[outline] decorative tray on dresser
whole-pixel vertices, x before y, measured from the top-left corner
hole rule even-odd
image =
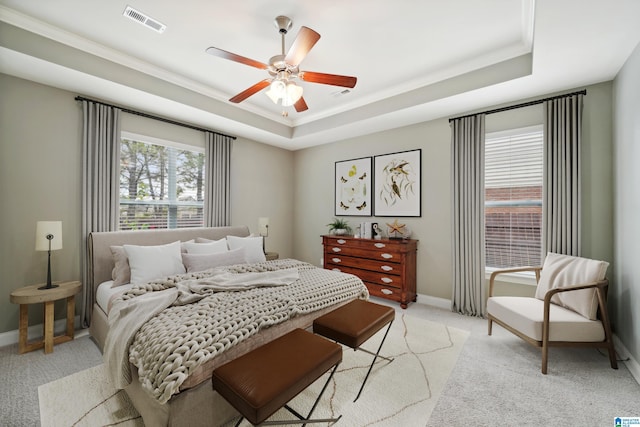
[[[352,236],[324,235],[323,240],[323,268],[353,274],[361,278],[372,295],[400,302],[401,308],[406,308],[409,303],[416,300],[416,256],[418,240],[408,239],[379,239],[356,238]]]

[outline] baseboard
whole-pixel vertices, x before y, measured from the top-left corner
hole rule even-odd
[[[19,337],[19,330],[14,330],[0,333],[0,347],[2,347],[18,343]],[[43,335],[43,324],[28,326],[28,340],[32,340],[36,338],[41,338]],[[59,319],[54,322],[54,335],[62,334],[66,332],[66,319]],[[88,334],[88,329],[83,329],[79,330],[80,321],[80,317],[78,314],[75,318],[75,330],[74,337],[78,338]]]
[[[417,294],[417,301],[423,304],[429,305],[444,309],[451,310],[451,300],[422,294]]]
[[[640,363],[635,359],[624,345],[620,339],[614,334],[613,337],[614,341],[614,345],[620,359],[628,359],[624,361],[624,362],[627,367],[636,381],[640,386]]]

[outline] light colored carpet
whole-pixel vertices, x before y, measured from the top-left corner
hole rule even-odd
[[[399,314],[394,322],[383,348],[382,354],[395,358],[394,362],[380,361],[375,365],[359,400],[353,402],[373,356],[366,353],[345,348],[342,363],[313,415],[322,418],[343,415],[339,425],[360,426],[376,426],[423,425],[429,418],[456,362],[469,333],[460,329],[406,315]],[[108,425],[131,426],[140,425],[141,421],[124,393],[117,393],[107,380],[101,365],[38,387],[42,426],[81,426]],[[302,413],[306,414],[321,387],[327,379],[325,375],[292,401],[290,406]],[[384,329],[367,342],[363,347],[375,352],[383,335]],[[291,415],[283,409],[271,419],[291,419]],[[250,425],[245,421],[242,425]]]

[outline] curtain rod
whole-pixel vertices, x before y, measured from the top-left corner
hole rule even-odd
[[[486,115],[496,113],[529,106],[540,104],[546,101],[567,97],[580,94],[586,95],[587,91],[585,89],[580,91],[549,97],[542,99],[537,100],[499,108],[482,112],[455,117],[449,119],[449,122],[458,119],[474,116],[480,114],[484,114]]]
[[[138,111],[107,103],[87,98],[80,96],[76,96],[75,99],[77,101],[87,101],[111,107],[117,108],[124,112],[160,121],[167,123],[184,127],[192,129],[203,132],[211,132],[215,134],[231,138],[235,141],[236,137],[228,135],[208,129],[192,125],[185,123],[162,117]]]

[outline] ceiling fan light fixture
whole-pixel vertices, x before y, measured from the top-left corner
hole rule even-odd
[[[274,79],[270,85],[269,91],[273,94],[274,97],[278,98],[282,98],[286,93],[286,85],[284,81],[278,79]]]
[[[272,101],[275,104],[280,104],[283,106],[290,106],[295,104],[302,96],[303,92],[303,88],[295,84],[295,82],[287,80],[274,79],[265,93]]]
[[[302,97],[303,93],[303,88],[290,81],[286,87],[287,97],[290,101],[291,99],[291,104],[293,104],[299,100]]]

